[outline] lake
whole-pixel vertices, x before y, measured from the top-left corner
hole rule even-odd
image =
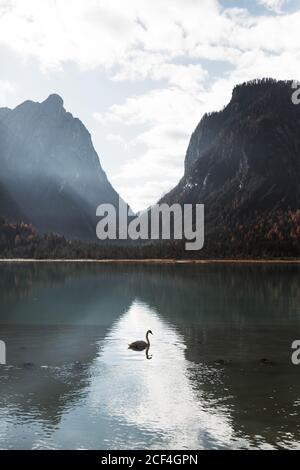
[[[291,343],[300,337],[300,309],[299,266],[281,264],[169,265],[72,263],[0,263],[0,339],[6,342],[7,364],[0,366],[0,449],[157,449],[300,448],[300,367],[291,363]],[[154,332],[149,351],[135,352],[128,349],[128,342],[144,338],[148,328]]]

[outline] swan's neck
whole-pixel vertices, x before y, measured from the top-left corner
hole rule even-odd
[[[150,347],[149,333],[148,331],[146,334],[146,341]]]

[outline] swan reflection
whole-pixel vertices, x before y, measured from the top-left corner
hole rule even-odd
[[[150,360],[150,359],[154,358],[153,357],[152,353],[151,355],[149,354],[150,346],[146,348],[145,353],[146,359]]]

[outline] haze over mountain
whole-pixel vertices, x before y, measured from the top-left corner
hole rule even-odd
[[[275,214],[295,213],[300,207],[300,107],[292,103],[292,82],[278,81],[268,79],[246,83],[235,87],[230,103],[221,111],[204,116],[192,135],[185,158],[185,173],[178,185],[161,200],[166,203],[205,203],[206,233],[214,235],[230,227],[231,237],[236,238],[246,229],[254,229],[259,217],[263,218],[259,223],[269,222],[265,228],[269,237],[276,235],[276,228],[271,232]],[[300,212],[296,216],[296,226],[289,235],[300,238]],[[253,237],[250,233],[248,241],[254,243]]]
[[[90,134],[80,120],[64,109],[62,97],[52,94],[42,103],[27,101],[21,104],[14,109],[0,108],[0,215],[5,217],[10,221],[22,221],[33,224],[39,232],[57,232],[69,238],[78,238],[84,240],[96,240],[96,207],[102,203],[118,204],[118,195],[109,182],[93,146]]]

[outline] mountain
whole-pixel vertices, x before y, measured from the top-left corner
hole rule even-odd
[[[160,201],[169,204],[205,203],[206,241],[214,241],[214,249],[221,239],[224,251],[230,240],[232,246],[242,244],[254,249],[255,242],[294,240],[299,246],[300,234],[300,107],[292,103],[292,82],[279,81],[264,79],[245,83],[234,88],[231,101],[222,111],[205,115],[193,133],[186,154],[184,175],[179,184]]]
[[[90,134],[80,120],[64,109],[62,97],[52,93],[44,102],[25,101],[14,109],[0,108],[0,215],[12,222],[21,221],[32,224],[41,233],[56,232],[68,238],[89,241],[96,239],[96,207],[102,203],[111,203],[117,206],[119,196],[109,182],[93,146]]]

